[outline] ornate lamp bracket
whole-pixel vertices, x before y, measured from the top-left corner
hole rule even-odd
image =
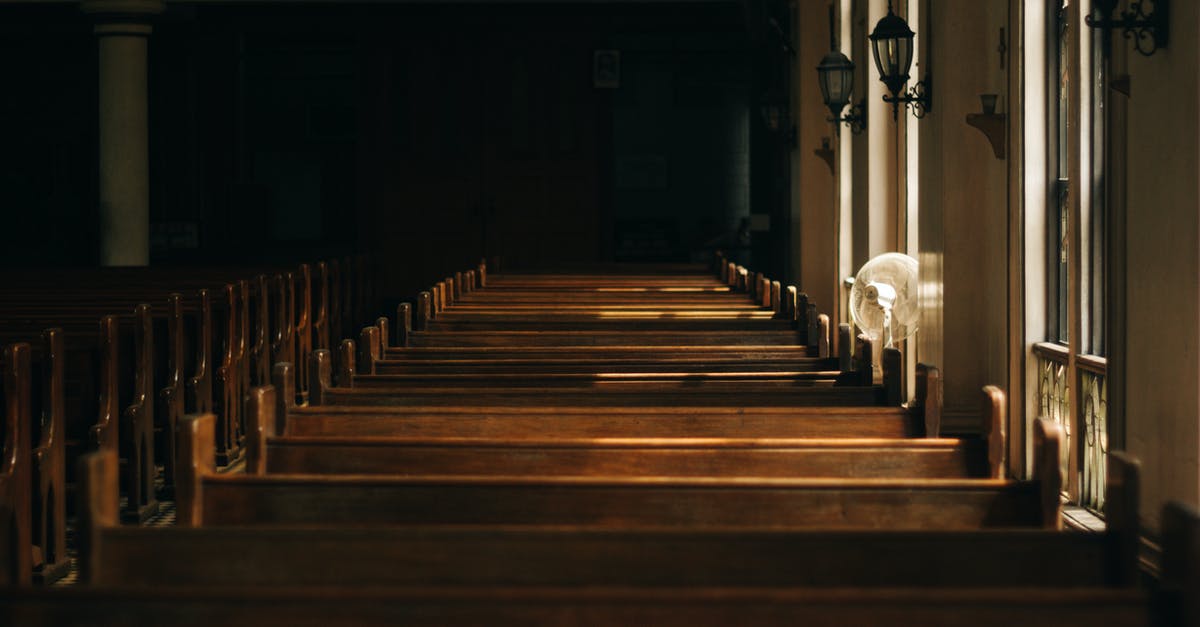
[[[1111,4],[1106,8],[1102,6],[1098,9],[1098,15],[1089,15],[1084,18],[1088,26],[1108,32],[1120,29],[1125,39],[1132,40],[1135,50],[1144,56],[1152,56],[1160,49],[1167,47],[1169,42],[1170,4],[1169,0],[1135,0],[1130,2],[1127,9],[1120,12],[1118,16],[1112,16],[1116,3],[1110,0]],[[1153,7],[1147,10],[1147,5]]]

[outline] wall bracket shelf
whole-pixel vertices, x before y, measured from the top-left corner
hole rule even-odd
[[[832,175],[835,171],[834,161],[835,153],[827,139],[823,143],[822,148],[813,150],[814,154],[820,158],[828,167]]]
[[[973,113],[966,116],[967,124],[980,130],[987,138],[991,144],[996,158],[1004,160],[1005,156],[1005,141],[1006,115],[999,113]]]

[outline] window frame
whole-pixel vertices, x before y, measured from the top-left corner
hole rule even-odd
[[[1066,445],[1062,461],[1066,500],[1101,514],[1104,502],[1105,460],[1109,448],[1111,424],[1108,420],[1107,339],[1109,314],[1110,212],[1108,199],[1109,129],[1107,103],[1111,50],[1111,34],[1084,26],[1081,0],[1047,0],[1046,5],[1046,152],[1045,269],[1044,274],[1046,335],[1033,345],[1030,357],[1037,374],[1032,414],[1057,422],[1064,430]]]

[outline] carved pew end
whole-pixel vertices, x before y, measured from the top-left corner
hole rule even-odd
[[[1193,507],[1177,501],[1171,501],[1164,506],[1161,523],[1163,551],[1160,590],[1163,597],[1165,610],[1172,620],[1165,620],[1163,624],[1182,625],[1200,625],[1200,513]]]
[[[187,527],[201,526],[203,522],[203,481],[205,477],[214,474],[214,453],[215,417],[212,413],[185,416],[180,433],[179,449],[180,455],[180,472],[177,483],[177,525]]]
[[[124,469],[125,475],[126,506],[121,512],[121,519],[126,522],[143,523],[159,513],[155,484],[157,469],[154,459],[154,361],[153,324],[150,305],[141,303],[134,310],[133,344],[134,348],[134,389],[132,402],[121,414],[122,426],[120,430],[122,443],[129,453]],[[243,306],[243,329],[247,328],[246,323],[247,308]],[[243,304],[248,288],[243,281]]]
[[[295,407],[295,373],[292,363],[281,362],[275,365],[273,373],[273,385],[276,391],[275,425],[267,425],[268,435],[281,436],[286,434],[287,418],[290,410]]]
[[[940,437],[940,426],[943,403],[942,386],[939,369],[931,365],[918,363],[916,369],[916,396],[912,402],[916,424],[914,424],[914,433],[922,433],[924,437],[935,438]]]
[[[881,364],[885,394],[885,404],[890,407],[899,407],[903,401],[903,358],[901,352],[892,346],[883,350]]]
[[[118,526],[119,510],[119,463],[115,452],[103,450],[82,455],[78,461],[78,508],[77,533],[79,576],[81,584],[95,581],[99,569],[100,541],[103,529]],[[182,513],[185,506],[180,497],[188,495],[191,486],[182,481],[187,474],[184,470],[184,464],[191,461],[181,445],[181,454],[176,481],[179,512]],[[180,444],[186,439],[183,434],[188,425],[186,417],[181,423]]]
[[[44,355],[39,374],[41,378],[41,405],[38,418],[30,417],[31,423],[40,421],[41,427],[40,437],[32,452],[32,479],[35,492],[32,515],[34,527],[33,538],[33,580],[35,584],[48,585],[69,574],[71,563],[66,551],[66,492],[65,407],[65,342],[63,329],[51,328],[42,333]],[[0,563],[11,561],[0,558]]]
[[[4,394],[3,400],[4,432],[0,472],[0,530],[6,533],[0,537],[0,556],[5,558],[0,564],[0,585],[19,587],[29,586],[32,578],[32,527],[30,433],[32,428],[31,371],[31,346],[25,342],[4,346],[1,360]]]
[[[411,304],[407,302],[403,302],[397,307],[396,346],[401,347],[407,347],[409,343],[409,338],[412,331],[412,308]]]
[[[1111,584],[1130,588],[1138,583],[1138,557],[1140,541],[1140,462],[1133,456],[1121,451],[1112,451],[1107,455],[1105,509],[1106,530],[1113,542],[1113,563],[1109,565]]]
[[[247,409],[248,425],[247,442],[246,473],[252,475],[266,475],[266,438],[276,435],[278,420],[277,413],[278,403],[275,387],[269,385],[252,388],[249,396]]]
[[[989,477],[995,479],[1005,479],[1006,425],[1007,405],[1006,394],[998,387],[993,385],[983,386],[983,407],[982,414],[986,423]]]
[[[855,369],[858,373],[859,385],[869,386],[874,384],[874,359],[872,342],[869,337],[864,334],[859,334],[856,339],[856,345],[855,352],[856,358]]]
[[[849,324],[842,323],[838,325],[838,335],[837,346],[839,362],[839,370],[845,373],[853,369],[853,355],[854,343],[851,328]]]
[[[1043,418],[1038,418],[1034,424],[1034,453],[1033,476],[1040,484],[1044,528],[1058,530],[1062,529],[1062,506],[1061,497],[1063,482],[1061,467],[1061,454],[1064,437],[1062,427]]]
[[[309,406],[318,406],[326,404],[325,397],[328,391],[332,386],[332,357],[329,351],[322,349],[313,352],[310,358],[309,380]]]
[[[375,374],[375,363],[382,358],[382,345],[378,327],[370,326],[361,330],[356,356],[358,373],[367,374]]]
[[[339,344],[335,368],[334,387],[349,388],[353,387],[353,379],[356,374],[356,368],[357,354],[356,343],[351,339],[345,339]]]
[[[419,331],[426,331],[428,328],[428,323],[433,317],[432,292],[428,291],[423,291],[418,294],[417,303],[417,309],[414,330]]]

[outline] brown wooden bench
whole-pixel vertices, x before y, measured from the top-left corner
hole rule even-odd
[[[421,437],[615,437],[670,437],[685,434],[697,437],[729,438],[788,437],[937,437],[940,428],[941,400],[940,372],[935,368],[919,365],[916,397],[905,408],[894,402],[889,406],[799,406],[790,398],[773,397],[779,402],[773,405],[742,395],[740,404],[732,403],[721,408],[690,397],[674,405],[621,406],[616,404],[570,405],[566,399],[541,399],[540,403],[493,405],[471,401],[487,399],[461,397],[431,398],[428,404],[356,406],[352,404],[296,406],[293,402],[294,370],[290,364],[276,364],[275,381],[279,399],[277,433],[291,435],[335,435],[345,428],[361,434]],[[322,374],[323,366],[313,371]]]
[[[420,293],[415,306],[403,302],[397,310],[395,339],[398,346],[430,347],[577,346],[681,346],[702,345],[783,346],[794,345],[807,346],[811,356],[829,357],[831,338],[828,317],[817,313],[815,304],[789,286],[786,299],[781,300],[777,291],[771,298],[772,303],[762,316],[775,318],[768,322],[778,330],[758,330],[753,326],[746,326],[739,332],[712,330],[702,333],[683,330],[683,325],[696,323],[705,324],[703,317],[676,325],[670,320],[659,320],[654,324],[660,328],[651,331],[639,330],[636,325],[614,322],[613,330],[605,330],[589,324],[582,330],[556,330],[530,321],[529,326],[539,331],[519,330],[499,331],[494,328],[487,332],[473,331],[464,326],[451,332],[433,330],[429,323],[447,310],[440,293],[454,293],[438,283],[431,291]],[[455,306],[464,321],[476,318],[470,307]],[[380,324],[384,347],[389,346],[386,318]],[[844,348],[849,343],[849,330],[839,329],[839,340]],[[529,311],[518,310],[507,315],[532,321]],[[563,297],[548,292],[544,306],[549,307]],[[467,291],[459,302],[467,302],[482,292]],[[499,303],[505,302],[502,294],[493,294]],[[795,331],[783,330],[791,326]]]
[[[140,305],[131,315],[98,317],[88,320],[69,321],[57,331],[65,346],[64,367],[71,370],[67,385],[79,387],[71,397],[65,399],[64,443],[70,454],[77,456],[82,449],[98,447],[119,450],[126,461],[123,484],[128,497],[127,517],[143,520],[158,511],[153,487],[155,474],[154,457],[156,393],[154,382],[155,358],[150,307]],[[44,366],[54,357],[42,350],[42,343],[37,341],[37,360]],[[28,337],[32,332],[22,331],[15,336]],[[176,406],[180,416],[183,407]]]
[[[768,431],[755,437],[698,438],[685,429],[654,438],[639,438],[625,431],[610,431],[607,438],[563,436],[553,418],[542,417],[531,429],[482,437],[454,432],[436,437],[389,434],[381,438],[377,428],[367,424],[367,433],[359,433],[343,422],[333,435],[276,436],[281,423],[286,431],[287,419],[278,422],[276,411],[289,412],[287,405],[275,401],[291,397],[271,389],[256,388],[251,419],[251,462],[256,471],[319,474],[396,474],[536,476],[622,476],[885,477],[902,478],[1001,477],[1001,459],[991,451],[1004,451],[1003,442],[989,443],[974,439],[949,439],[787,438]],[[282,389],[286,391],[289,366],[281,363],[276,370]],[[1003,420],[1003,407],[991,412],[994,422]],[[1002,429],[997,423],[992,430],[992,437],[1002,438]]]
[[[29,341],[33,392],[30,398],[33,420],[26,433],[33,439],[32,552],[33,581],[50,584],[68,571],[65,532],[69,485],[67,458],[92,448],[118,449],[123,457],[128,520],[144,520],[155,513],[157,464],[164,465],[165,493],[170,499],[174,474],[174,425],[185,412],[221,410],[221,415],[240,432],[242,399],[250,381],[269,379],[271,359],[293,359],[310,344],[296,338],[307,330],[308,308],[298,317],[295,294],[308,298],[307,278],[302,289],[297,289],[297,275],[288,272],[225,285],[225,300],[213,307],[207,289],[194,289],[222,280],[239,269],[117,269],[18,271],[6,274],[6,284],[0,287],[0,343]],[[213,399],[214,378],[225,389],[223,398]],[[222,324],[212,325],[212,310],[227,316]],[[247,312],[253,308],[257,323],[249,327]],[[142,302],[150,294],[163,294],[161,300]],[[252,378],[246,375],[251,363],[260,374]],[[224,355],[214,360],[218,345],[224,345]],[[165,295],[174,288],[184,288],[186,293]],[[134,315],[109,315],[122,309]]]
[[[150,587],[84,587],[17,594],[0,592],[0,621],[8,624],[41,627],[84,624],[99,627],[123,627],[130,624],[225,625],[232,627],[322,627],[335,624],[374,627],[528,626],[659,625],[669,627],[747,624],[786,627],[798,625],[921,625],[929,627],[1010,627],[1053,627],[1099,625],[1115,627],[1181,627],[1195,623],[1156,619],[1170,604],[1141,590],[1087,587],[1046,589],[1013,587],[995,589],[837,588],[746,587],[738,588],[669,588],[487,587],[435,586],[382,590],[375,588],[225,588],[217,590],[158,586]]]
[[[913,440],[854,438],[826,440],[802,439],[598,438],[576,439],[421,438],[342,436],[284,436],[265,439],[265,467],[269,473],[345,474],[395,474],[537,476],[613,476],[709,477],[724,476],[851,478],[963,478],[988,476],[987,447],[980,439],[917,439]]]
[[[162,436],[156,451],[171,476],[171,425],[183,412],[216,411],[226,423],[219,449],[222,459],[229,463],[240,456],[241,427],[240,402],[249,386],[269,382],[271,366],[275,361],[292,361],[306,371],[314,339],[327,338],[332,309],[339,306],[338,294],[357,309],[364,309],[365,269],[355,270],[356,289],[334,276],[335,263],[320,262],[313,282],[307,264],[296,269],[227,267],[207,268],[122,268],[20,271],[12,274],[0,289],[5,298],[0,308],[0,341],[28,341],[48,325],[63,328],[68,338],[69,377],[89,400],[95,395],[86,393],[97,374],[87,369],[96,357],[75,352],[96,350],[90,343],[95,322],[105,315],[149,304],[154,331],[154,380],[169,382],[158,394],[160,424],[155,428]],[[79,434],[80,401],[69,397],[69,432]],[[306,399],[307,377],[303,377],[296,388],[301,400]],[[347,259],[342,264],[361,265],[366,259]],[[196,369],[189,377],[184,374],[185,365]],[[252,281],[238,279],[258,272]],[[346,308],[348,325],[362,317],[350,318]],[[215,378],[218,399],[212,399]],[[218,296],[210,305],[209,292]],[[72,434],[72,442],[82,441]]]
[[[826,438],[849,437],[904,438],[925,436],[922,413],[903,407],[797,407],[775,406],[753,407],[705,407],[692,405],[671,407],[580,407],[556,405],[529,407],[460,404],[456,406],[344,406],[291,407],[279,413],[284,417],[280,432],[298,436],[323,436],[351,433],[378,436],[402,436],[418,438],[453,437],[544,437],[585,438],[626,436],[647,438],[676,436],[681,433],[703,438],[750,438],[765,437]]]
[[[363,329],[357,345],[363,353],[358,365],[358,371],[374,374],[456,373],[460,374],[509,373],[694,372],[838,371],[850,363],[850,355],[830,356],[828,343],[823,343],[812,352],[806,347],[688,346],[579,346],[547,347],[518,345],[470,348],[441,347],[433,348],[388,348],[388,326],[381,324]],[[842,350],[851,350],[846,341]]]
[[[248,416],[252,456],[270,472],[363,474],[384,473],[410,474],[636,476],[882,477],[1001,477],[1001,459],[991,451],[1003,451],[1003,399],[987,398],[985,409],[993,419],[989,437],[1002,439],[991,443],[976,439],[912,439],[855,437],[827,438],[800,437],[767,430],[752,434],[732,431],[717,437],[698,437],[687,425],[651,436],[639,436],[636,430],[610,430],[602,436],[565,434],[558,428],[562,419],[551,414],[524,417],[529,425],[485,435],[452,431],[441,435],[381,434],[378,425],[365,424],[364,433],[335,418],[325,421],[333,435],[295,435],[291,365],[276,365],[277,388],[254,388]],[[826,415],[816,407],[809,415],[822,422],[846,422],[846,415]],[[924,376],[921,386],[937,385],[938,377]],[[906,419],[926,413],[918,403]],[[922,404],[929,393],[922,389]],[[653,415],[648,408],[641,415]],[[513,420],[511,415],[497,422]]]
[[[127,356],[142,351],[150,353],[139,363],[151,369],[146,371],[121,368],[118,374],[123,391],[135,380],[145,380],[153,391],[149,396],[150,404],[157,405],[159,424],[150,426],[165,435],[154,449],[166,454],[160,461],[169,468],[173,464],[169,454],[170,426],[186,411],[214,411],[213,389],[241,384],[243,376],[230,376],[249,364],[250,353],[239,309],[243,300],[234,286],[226,286],[225,301],[218,300],[217,311],[229,316],[214,328],[208,291],[201,290],[188,297],[178,294],[166,295],[161,301],[128,308],[136,315],[115,317],[121,348],[117,352]],[[95,382],[100,374],[92,367],[105,340],[97,341],[94,329],[97,322],[112,312],[118,312],[131,297],[117,295],[110,300],[103,296],[93,296],[91,301],[68,306],[42,302],[26,304],[30,318],[23,326],[8,320],[0,333],[8,342],[27,336],[40,326],[55,325],[63,330],[66,339],[68,370],[72,393],[68,397],[68,432],[76,450],[87,440],[79,435],[92,424]],[[15,315],[11,308],[0,307],[0,317]],[[224,398],[237,398],[236,390],[226,390]],[[213,344],[225,345],[224,355],[217,357],[222,351]],[[260,359],[263,368],[269,365]]]
[[[957,531],[856,531],[832,530],[800,531],[776,520],[743,527],[711,524],[682,528],[658,525],[544,526],[434,526],[371,526],[377,519],[344,526],[278,526],[288,520],[262,521],[262,512],[230,518],[199,504],[206,497],[196,493],[181,511],[184,527],[139,529],[115,526],[115,481],[112,455],[97,453],[85,459],[88,506],[81,524],[83,574],[96,585],[267,586],[407,586],[431,584],[477,586],[742,586],[881,587],[900,585],[915,587],[1092,587],[1133,585],[1136,576],[1137,516],[1136,464],[1118,453],[1112,458],[1108,531],[1102,534],[1070,533],[1032,529]],[[230,569],[230,555],[240,567]],[[189,423],[201,427],[203,417]]]
[[[357,351],[354,342],[346,340],[339,348],[337,387],[333,387],[332,357],[324,351],[315,351],[310,369],[310,405],[366,404],[389,405],[428,405],[443,404],[507,405],[566,404],[617,406],[665,406],[695,404],[718,406],[807,405],[847,406],[898,405],[900,401],[900,363],[898,350],[885,351],[883,385],[870,384],[869,352],[864,345],[863,370],[823,374],[801,373],[794,375],[719,373],[614,376],[562,375],[565,385],[541,385],[527,377],[508,377],[507,385],[502,376],[481,377],[482,385],[472,386],[461,385],[466,376],[445,375],[441,378],[414,376],[406,383],[403,376],[356,375],[356,361],[362,360],[370,364],[369,348],[365,357]]]
[[[862,479],[848,480],[741,477],[664,477],[458,476],[428,475],[394,476],[240,475],[214,474],[210,457],[213,418],[209,415],[187,419],[188,444],[181,447],[192,463],[181,467],[193,476],[179,479],[179,520],[232,524],[536,524],[627,525],[705,525],[878,528],[961,528],[1059,525],[1059,475],[1055,471],[1035,481]],[[1055,437],[1045,444],[1046,451],[1059,445]],[[250,468],[259,468],[259,461],[250,459]]]
[[[3,429],[0,450],[0,588],[26,586],[32,581],[32,479],[30,469],[30,434],[32,393],[31,386],[30,346],[23,344],[4,345],[0,357],[0,375],[3,379],[2,390]]]
[[[576,332],[547,330],[505,331],[457,331],[452,334],[428,334],[419,330],[412,331],[408,340],[408,346],[425,347],[548,346],[626,346],[630,345],[653,346],[737,346],[792,346],[797,344],[796,332],[792,329],[769,331],[710,331],[702,333],[681,332],[667,329],[658,331],[592,331],[584,335]]]

